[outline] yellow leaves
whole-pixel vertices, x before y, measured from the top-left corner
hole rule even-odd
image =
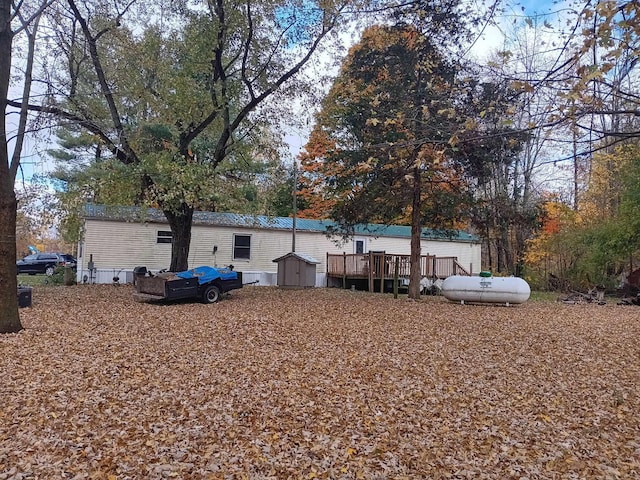
[[[549,423],[547,422],[551,422],[551,418],[549,415],[543,414],[539,414],[537,418],[538,418],[543,421]]]
[[[535,88],[530,82],[522,81],[513,81],[511,84],[511,88],[512,88],[517,91],[521,91],[527,93],[531,93],[535,92]]]
[[[464,129],[469,131],[473,130],[477,127],[477,123],[476,120],[470,117],[468,117],[465,121],[463,125],[463,127]]]
[[[596,4],[595,9],[596,13],[601,16],[606,17],[610,17],[618,13],[617,2],[614,0],[606,0],[604,1],[600,1]]]
[[[543,204],[543,212],[541,218],[541,229],[535,236],[527,241],[527,250],[524,257],[525,263],[532,267],[548,266],[548,261],[556,255],[561,255],[566,247],[561,240],[561,234],[574,229],[582,224],[581,217],[568,206],[565,203],[553,200],[549,200]]]
[[[584,84],[588,83],[592,81],[600,78],[603,76],[603,72],[599,66],[590,65],[586,65],[578,68],[576,73],[580,77],[580,81]]]
[[[606,75],[609,72],[615,67],[615,63],[613,62],[606,62],[602,64],[600,68],[602,73]]]
[[[457,114],[454,108],[450,107],[450,108],[439,109],[436,113],[440,116],[443,116],[449,118],[454,118]],[[423,107],[423,114],[424,112],[424,108],[426,107]]]
[[[389,127],[389,126],[397,124],[397,120],[393,118],[388,118],[383,121],[375,117],[371,117],[366,120],[365,124],[368,126],[377,126],[382,124],[385,127]]]
[[[595,222],[599,222],[612,218],[618,214],[619,197],[624,187],[622,181],[623,173],[628,169],[630,164],[637,156],[639,151],[637,147],[629,145],[630,146],[618,147],[615,151],[608,153],[598,153],[593,157],[591,174],[588,179],[588,187],[581,200],[580,208],[584,218],[589,218]]]

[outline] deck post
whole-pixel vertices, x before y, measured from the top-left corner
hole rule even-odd
[[[329,254],[330,253],[326,252],[326,261],[325,266],[326,264],[325,270],[326,284],[326,288],[330,287],[329,286]]]
[[[347,269],[346,252],[343,252],[343,276],[342,283],[343,289],[346,289]]]
[[[399,257],[397,256],[395,257],[394,268],[394,272],[393,289],[394,299],[398,299],[398,293],[399,285],[398,287],[399,279]]]
[[[386,254],[384,251],[380,259],[380,281],[381,279],[380,286],[380,293],[384,293],[384,282],[386,275]]]
[[[373,282],[374,276],[374,260],[372,252],[370,250],[369,255],[369,270],[368,274],[369,278],[369,292],[374,292],[374,286]]]

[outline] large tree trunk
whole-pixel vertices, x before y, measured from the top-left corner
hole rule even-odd
[[[18,311],[16,265],[16,238],[15,234],[17,201],[9,177],[8,173],[4,167],[6,160],[0,159],[3,165],[0,169],[1,182],[0,187],[0,333],[14,333],[22,329]],[[0,147],[2,151],[1,157],[5,156],[6,150],[6,141]]]
[[[422,229],[420,208],[421,198],[421,173],[419,167],[415,167],[413,174],[412,218],[411,222],[410,263],[410,279],[408,291],[409,298],[416,299],[420,298],[421,267],[420,263],[421,257],[421,237]]]
[[[173,210],[163,210],[168,221],[172,232],[172,249],[170,271],[176,272],[188,270],[188,258],[190,247],[192,222],[194,209],[186,204],[182,204],[177,211]]]
[[[22,329],[18,311],[16,267],[16,221],[17,203],[14,190],[13,177],[10,173],[5,119],[6,115],[8,89],[10,77],[11,61],[12,33],[10,28],[11,4],[10,0],[0,0],[0,106],[2,110],[3,118],[0,124],[0,333],[8,333],[17,332]]]

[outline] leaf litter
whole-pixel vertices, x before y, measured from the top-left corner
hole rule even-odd
[[[211,306],[197,303],[147,304],[134,302],[130,286],[79,286],[34,289],[33,307],[20,310],[24,331],[0,337],[0,479],[375,479],[640,479],[640,412],[637,388],[640,383],[640,312],[636,307],[563,304],[531,301],[517,307],[457,305],[435,296],[414,301],[384,295],[333,289],[283,290],[271,287],[245,287]]]

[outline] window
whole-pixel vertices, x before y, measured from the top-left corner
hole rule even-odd
[[[366,253],[366,239],[354,239],[354,253],[357,254],[362,254]]]
[[[158,244],[163,243],[172,243],[172,232],[170,231],[158,231],[157,234],[157,242]]]
[[[233,259],[243,259],[250,260],[251,235],[243,235],[235,234],[233,238]]]

